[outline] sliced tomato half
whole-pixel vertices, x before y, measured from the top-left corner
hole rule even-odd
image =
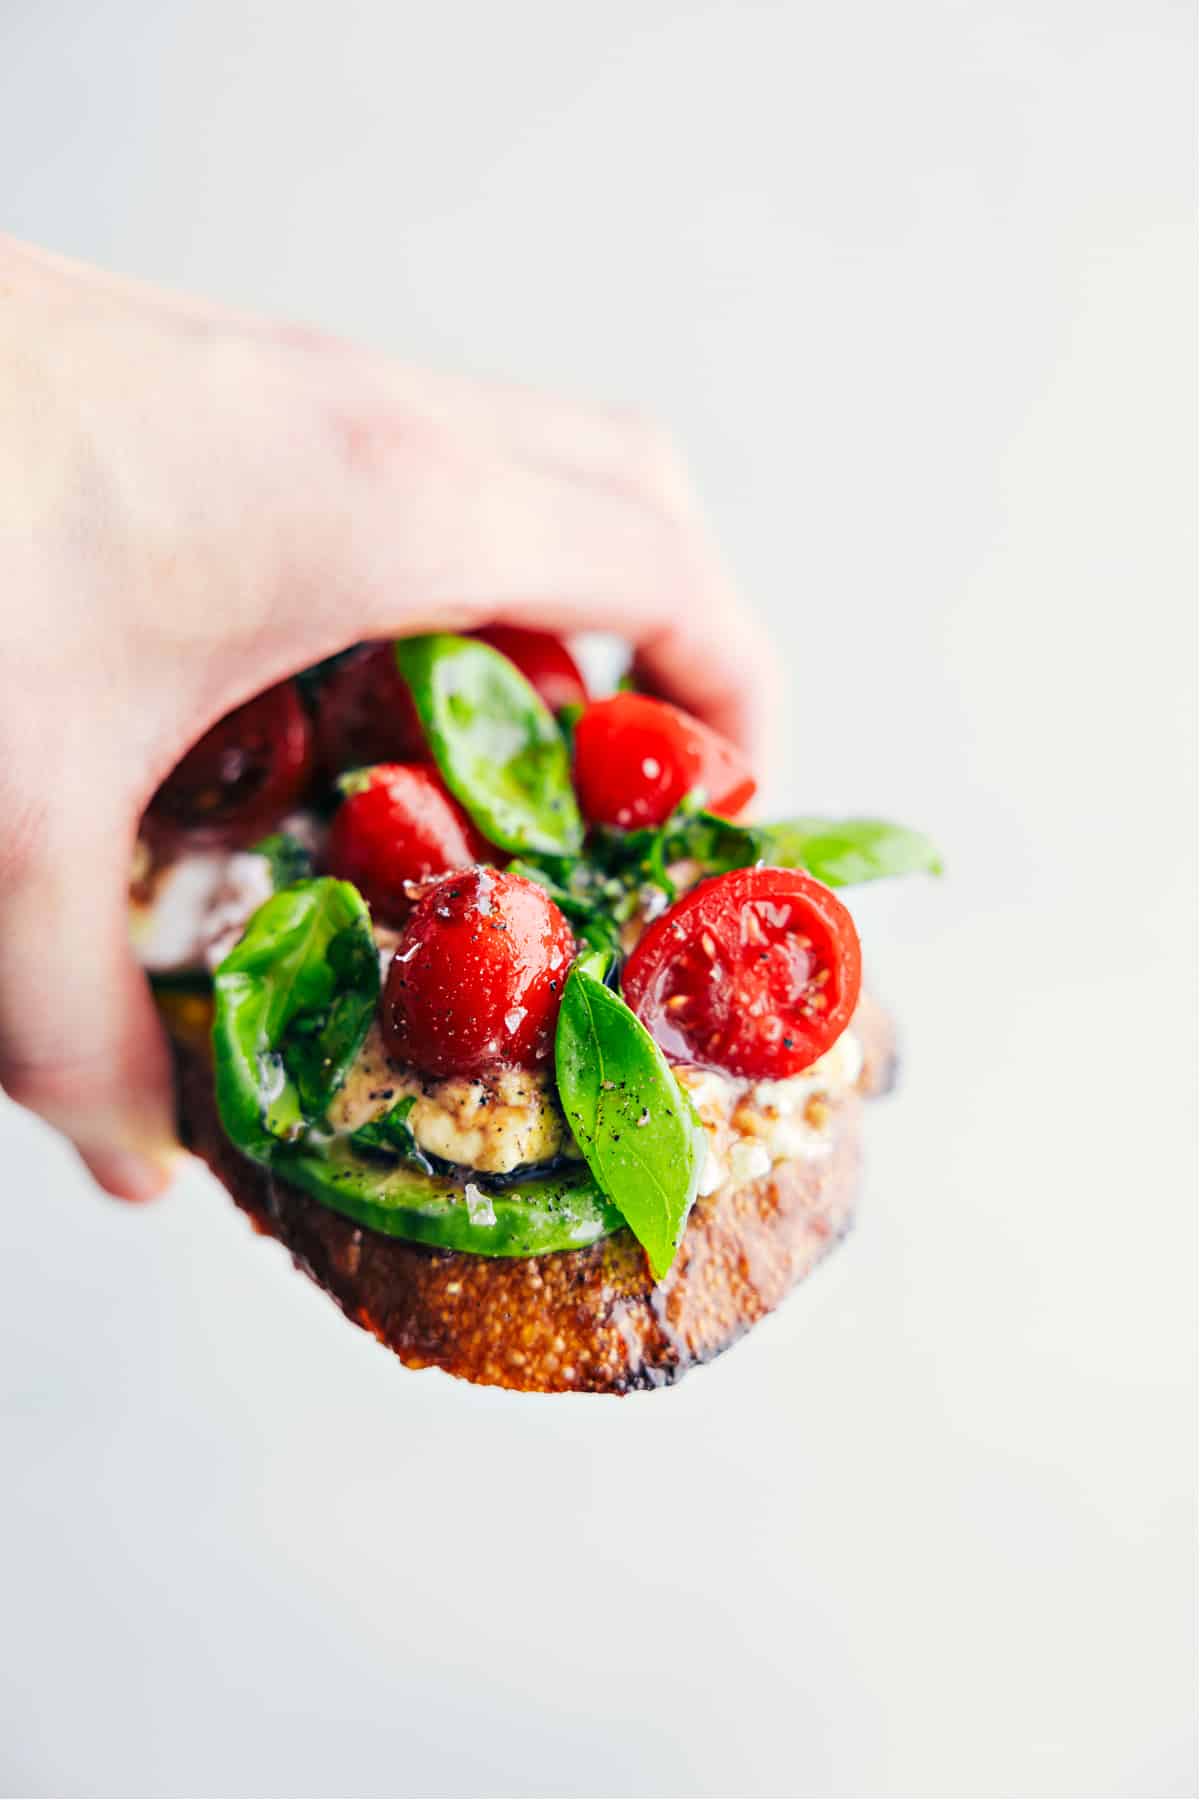
[[[861,978],[860,943],[850,914],[830,890],[800,871],[761,867],[740,870],[702,882],[647,929],[626,964],[622,983],[626,999],[668,1056],[752,1079],[784,1078],[803,1071],[830,1047],[848,1024],[858,998]]]

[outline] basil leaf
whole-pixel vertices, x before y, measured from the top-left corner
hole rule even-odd
[[[918,873],[942,874],[943,864],[931,839],[916,831],[880,820],[801,818],[758,828],[763,845],[761,858],[772,863],[803,868],[831,888],[886,877]]]
[[[701,863],[705,875],[726,873],[764,859],[763,841],[765,828],[739,825],[705,810],[676,814],[662,829],[664,863],[691,860]]]
[[[270,1160],[281,1141],[295,1140],[307,1125],[318,1122],[361,1046],[377,1004],[380,984],[379,962],[366,907],[354,886],[330,877],[296,883],[271,897],[253,915],[241,940],[216,970],[213,1035],[217,1104],[231,1141],[258,1160]]]
[[[606,985],[609,974],[615,965],[612,953],[604,947],[598,947],[583,952],[577,957],[573,967],[590,976],[599,984]]]
[[[394,648],[400,671],[408,683],[430,747],[445,782],[489,842],[513,852],[568,853],[579,850],[584,830],[571,783],[567,750],[558,725],[536,692],[508,659],[482,642],[441,633],[399,640]]]
[[[585,709],[583,703],[573,700],[560,707],[555,715],[569,759],[574,755],[575,730]]]
[[[596,977],[596,960],[587,956],[574,963],[564,990],[556,1037],[556,1069],[560,1099],[572,1131],[594,1177],[647,1252],[655,1279],[661,1279],[671,1265],[696,1193],[704,1152],[704,1132],[691,1104],[653,1040],[622,999]]]
[[[602,1195],[584,1165],[574,1162],[560,1169],[522,1176],[503,1188],[478,1176],[475,1191],[490,1200],[491,1221],[473,1216],[461,1176],[431,1174],[356,1153],[347,1141],[339,1140],[314,1152],[306,1146],[282,1151],[278,1163],[281,1174],[328,1207],[377,1232],[402,1239],[484,1256],[529,1257],[577,1250],[622,1228],[621,1213]]]
[[[299,880],[310,878],[313,872],[313,857],[311,851],[295,837],[286,833],[273,833],[252,846],[250,852],[267,858],[273,889],[278,890]]]
[[[408,1095],[401,1098],[388,1112],[364,1125],[350,1135],[349,1144],[356,1149],[388,1152],[428,1173],[433,1173],[433,1164],[420,1148],[407,1121],[416,1103],[416,1095]]]
[[[670,868],[681,861],[696,864],[701,878],[761,863],[803,868],[831,886],[921,871],[941,873],[941,864],[932,842],[920,833],[879,821],[803,818],[766,825],[740,825],[707,811],[686,800],[663,826],[624,832],[600,827],[590,834],[585,852],[575,856],[529,855],[509,867],[542,885],[573,923],[578,934],[595,947],[619,946],[621,926],[641,907],[652,918],[677,896]]]
[[[690,811],[686,805],[662,829],[662,857],[667,864],[688,858],[699,863],[705,875],[723,873],[761,861],[779,866],[801,868],[831,887],[920,872],[942,873],[942,864],[934,845],[924,834],[883,821],[864,819],[836,820],[805,816],[772,824],[742,826],[706,811]]]
[[[295,1081],[306,1118],[319,1118],[342,1083],[362,1043],[378,999],[380,984],[380,958],[370,926],[356,919],[329,939],[324,958],[333,982],[333,997],[324,1011],[298,1013],[287,1026],[281,1046],[286,1067]]]

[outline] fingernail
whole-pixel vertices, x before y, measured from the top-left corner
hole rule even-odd
[[[173,1179],[173,1168],[164,1161],[136,1151],[117,1148],[82,1153],[89,1171],[101,1187],[116,1198],[136,1203],[152,1200],[162,1193]]]

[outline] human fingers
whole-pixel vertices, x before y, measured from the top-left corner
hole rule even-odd
[[[113,819],[93,822],[48,820],[28,845],[9,860],[0,889],[0,1088],[70,1136],[97,1181],[116,1196],[130,1200],[149,1199],[168,1183],[174,1146],[169,1072],[165,1048],[146,984],[129,955],[126,912],[130,834]]]
[[[755,752],[770,735],[775,702],[774,663],[760,625],[729,575],[678,460],[662,437],[638,420],[541,403],[523,394],[494,402],[456,388],[439,408],[435,388],[424,381],[416,398],[346,405],[337,415],[342,467],[337,492],[305,509],[327,539],[309,566],[318,578],[295,587],[296,604],[283,631],[321,634],[324,653],[345,643],[350,618],[362,636],[435,628],[464,629],[488,619],[558,631],[611,630],[630,638],[649,683]]]

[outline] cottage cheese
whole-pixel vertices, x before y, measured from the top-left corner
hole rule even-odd
[[[250,916],[272,893],[271,873],[266,858],[249,852],[212,850],[184,852],[167,864],[149,871],[131,892],[129,912],[131,943],[139,963],[150,973],[161,974],[215,968],[239,938]]]
[[[407,1122],[420,1149],[447,1161],[483,1172],[500,1174],[548,1161],[559,1155],[580,1156],[557,1102],[552,1073],[500,1067],[483,1078],[424,1078],[419,1072],[388,1057],[378,1024],[373,1025],[351,1070],[329,1109],[328,1121],[336,1133],[349,1133],[384,1113],[408,1094],[417,1097]]]
[[[727,1183],[738,1186],[767,1174],[775,1163],[789,1159],[819,1159],[831,1154],[831,1104],[855,1086],[864,1063],[861,1045],[852,1030],[846,1030],[822,1057],[799,1075],[783,1080],[749,1083],[713,1071],[686,1065],[675,1068],[677,1077],[691,1097],[707,1136],[707,1153],[698,1188],[701,1195],[713,1194]]]

